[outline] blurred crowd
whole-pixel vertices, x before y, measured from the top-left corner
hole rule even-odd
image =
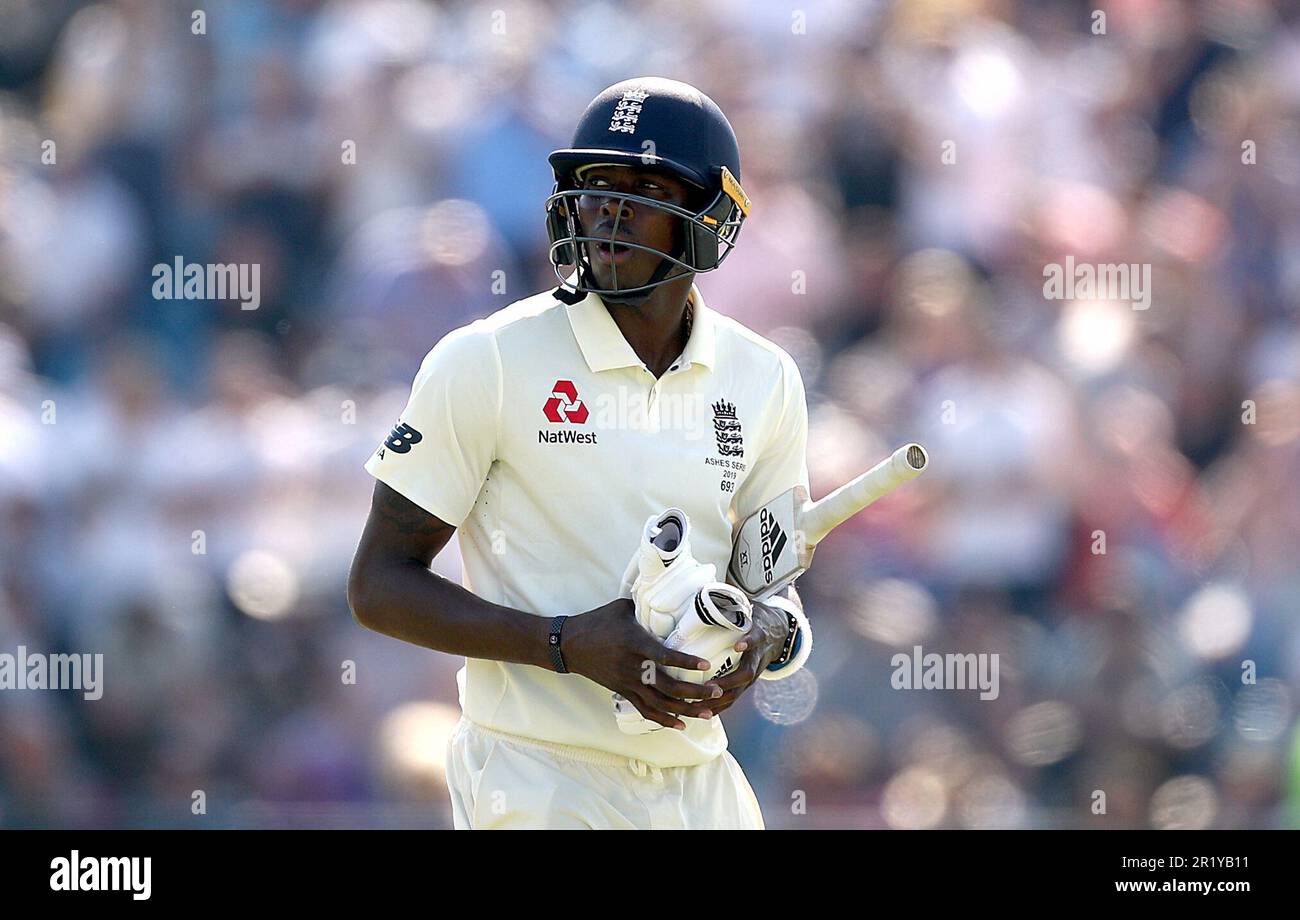
[[[212,0],[195,8],[162,0],[0,0],[0,648],[105,653],[105,697],[0,690],[0,826],[450,826],[440,767],[444,738],[457,717],[453,659],[364,631],[350,618],[343,587],[374,483],[360,467],[398,415],[421,357],[445,332],[553,284],[541,205],[553,182],[546,159],[599,88],[640,73],[686,79],[714,97],[736,127],[753,215],[723,268],[698,280],[710,305],[778,342],[799,361],[809,392],[812,491],[821,494],[906,440],[927,445],[933,469],[829,537],[800,585],[818,647],[800,679],[758,686],[724,721],[772,827],[1300,827],[1300,3],[1246,1],[1094,3],[1024,0],[809,0],[800,4],[401,0]],[[891,689],[892,656],[913,650],[999,654],[1001,695]],[[154,298],[152,267],[175,259],[260,264],[261,304]],[[1151,305],[1044,297],[1044,267],[1065,260],[1151,266]],[[460,577],[454,540],[433,568]]]

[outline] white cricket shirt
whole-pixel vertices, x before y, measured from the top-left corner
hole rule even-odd
[[[647,516],[674,505],[691,517],[693,551],[698,561],[716,564],[718,580],[725,580],[733,525],[775,496],[799,483],[807,487],[807,405],[798,367],[784,350],[733,320],[710,310],[693,284],[694,321],[687,345],[679,359],[657,381],[628,344],[600,297],[556,289],[531,296],[449,333],[426,355],[395,431],[365,464],[371,474],[445,522],[458,527],[465,588],[491,602],[546,617],[580,614],[614,600]],[[721,721],[688,718],[686,731],[668,729],[636,737],[617,730],[609,690],[582,676],[519,664],[469,658],[458,677],[461,707],[470,720],[500,731],[620,754],[665,768],[707,762],[725,749],[727,740]]]

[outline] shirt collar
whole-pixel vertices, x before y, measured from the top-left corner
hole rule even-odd
[[[630,366],[637,367],[643,363],[626,340],[598,294],[588,293],[584,298],[566,306],[567,314],[579,346],[590,369],[595,372]],[[692,283],[690,295],[694,310],[690,337],[682,354],[682,361],[714,368],[716,353],[714,316],[696,285]]]

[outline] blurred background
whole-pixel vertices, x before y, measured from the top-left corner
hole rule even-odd
[[[710,304],[784,346],[799,362],[809,391],[812,490],[820,495],[902,441],[921,440],[934,458],[928,475],[834,533],[799,586],[817,627],[817,651],[804,675],[751,692],[723,721],[772,827],[1300,827],[1300,4],[1253,2],[862,2],[741,3],[352,0],[208,0],[200,35],[190,5],[158,0],[0,0],[0,650],[104,652],[105,697],[91,705],[75,692],[0,691],[0,826],[449,827],[442,745],[457,716],[453,659],[365,631],[351,620],[343,589],[374,481],[360,467],[397,418],[422,355],[447,331],[552,285],[541,206],[553,183],[546,160],[598,89],[634,74],[689,80],[717,100],[738,131],[753,215],[727,264],[698,280]],[[891,656],[912,650],[999,653],[1001,695],[891,690]],[[260,264],[262,304],[153,298],[151,266],[175,259]],[[1152,305],[1044,298],[1043,267],[1065,260],[1150,265]],[[434,570],[460,578],[454,540]]]

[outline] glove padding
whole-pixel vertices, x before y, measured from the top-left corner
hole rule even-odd
[[[736,652],[732,646],[751,628],[752,610],[748,597],[736,587],[713,581],[700,589],[678,613],[679,622],[664,642],[666,647],[710,661],[710,668],[706,671],[670,667],[663,669],[671,676],[680,680],[700,684],[729,673],[737,667],[743,653]],[[620,730],[626,734],[644,734],[666,727],[644,718],[630,701],[618,694],[614,694],[615,714]]]
[[[736,670],[743,652],[734,651],[734,644],[750,630],[752,621],[752,607],[750,599],[737,587],[714,581],[696,593],[692,610],[681,617],[673,632],[664,643],[667,648],[680,651],[710,661],[708,672],[671,667],[664,668],[668,674],[680,680],[701,684]]]
[[[638,735],[650,733],[665,728],[665,726],[647,719],[638,711],[632,703],[620,694],[614,693],[613,697],[616,721],[621,732],[630,735]]]
[[[619,596],[632,598],[635,603],[637,619],[641,626],[662,642],[671,634],[687,605],[702,587],[716,580],[716,565],[699,563],[691,554],[690,539],[691,526],[688,516],[680,508],[670,508],[647,519],[638,547],[624,573]]]

